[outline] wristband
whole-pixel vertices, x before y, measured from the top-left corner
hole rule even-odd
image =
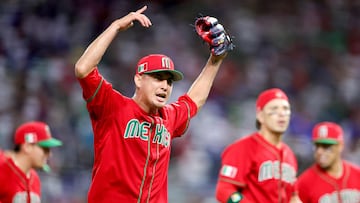
[[[243,198],[242,194],[238,192],[236,192],[232,194],[228,200],[227,203],[239,203]]]

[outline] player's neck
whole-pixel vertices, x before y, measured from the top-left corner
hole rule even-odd
[[[151,115],[153,115],[157,114],[158,110],[159,109],[155,107],[151,108],[149,104],[145,103],[146,99],[140,98],[142,97],[138,95],[140,94],[136,94],[131,98],[133,99],[135,103],[137,103],[140,108],[147,113]]]
[[[282,134],[277,134],[264,130],[261,129],[259,132],[260,135],[267,141],[278,148],[282,147],[281,146]]]
[[[16,166],[22,171],[23,171],[25,175],[26,174],[27,177],[29,177],[29,174],[31,167],[26,158],[25,158],[21,155],[17,153],[13,153],[15,154],[12,154],[11,158]]]
[[[337,160],[331,167],[329,167],[327,171],[328,175],[329,175],[334,178],[340,178],[343,174],[343,165],[341,159]]]

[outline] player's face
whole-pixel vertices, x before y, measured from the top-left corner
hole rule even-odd
[[[169,99],[172,91],[173,85],[173,78],[171,74],[167,72],[161,72],[157,73],[145,74],[142,77],[142,82],[141,91],[144,97],[143,98],[147,101],[145,101],[150,108],[160,108],[164,106]]]
[[[283,134],[287,129],[289,124],[291,112],[289,103],[287,100],[281,99],[273,99],[265,105],[263,109],[258,113],[257,118],[261,123],[261,128],[264,128],[269,131],[276,134]]]
[[[340,144],[320,144],[316,143],[318,144],[314,144],[314,158],[317,164],[322,168],[326,170],[331,168],[336,162],[340,157],[341,149],[341,148]]]
[[[46,164],[47,160],[50,155],[50,149],[48,148],[40,147],[40,146],[36,144],[32,144],[31,155],[32,163],[32,167],[35,168],[41,168]]]

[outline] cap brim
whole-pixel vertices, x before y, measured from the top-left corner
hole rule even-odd
[[[339,142],[339,141],[331,139],[318,139],[314,141],[314,143],[323,144],[338,144]]]
[[[61,146],[62,144],[62,142],[61,141],[54,138],[50,138],[50,139],[43,141],[37,142],[37,143],[39,146],[48,148]]]
[[[178,81],[183,79],[183,77],[184,77],[182,72],[175,70],[155,70],[151,71],[143,72],[146,74],[152,73],[163,72],[169,72],[173,77],[173,81]]]

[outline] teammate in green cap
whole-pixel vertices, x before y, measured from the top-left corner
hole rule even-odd
[[[15,146],[13,151],[4,151],[0,150],[0,203],[41,203],[41,184],[40,179],[35,169],[43,169],[47,171],[51,168],[47,165],[47,161],[50,155],[50,149],[53,147],[57,147],[62,145],[61,141],[52,137],[50,131],[49,126],[45,123],[37,121],[31,121],[33,122],[28,122],[21,125],[17,128],[14,137],[14,142]]]

